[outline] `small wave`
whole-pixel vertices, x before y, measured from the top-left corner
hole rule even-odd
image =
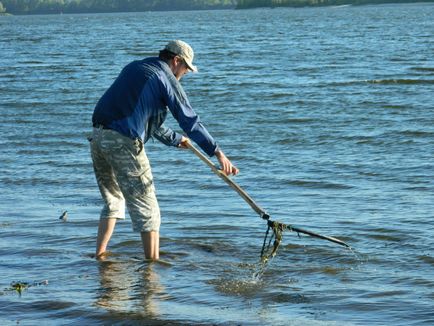
[[[276,100],[277,99],[285,99],[292,95],[285,92],[286,93],[274,92],[273,93],[265,94],[263,96],[264,101],[266,99]]]
[[[352,6],[352,4],[342,4],[344,5],[339,5],[331,6],[331,8],[336,8],[334,9],[344,8]]]
[[[376,292],[374,291],[370,293],[364,295],[365,298],[374,298],[391,297],[402,296],[408,293],[408,291],[402,290],[392,290],[390,291],[380,291]]]
[[[402,237],[401,236],[397,236],[384,234],[367,234],[366,237],[369,238],[376,240],[384,241],[389,242],[400,242],[402,241]]]
[[[19,62],[19,63],[31,66],[35,65],[39,66],[48,67],[51,65],[43,61],[38,60],[34,60],[32,59],[30,60],[24,60]]]
[[[424,138],[428,137],[430,138],[432,137],[434,133],[429,131],[417,130],[404,130],[397,133],[405,136],[409,136],[415,138]]]
[[[43,300],[34,302],[30,305],[31,309],[32,309],[40,311],[49,311],[62,310],[76,306],[76,303],[67,301],[53,300]]]
[[[387,104],[381,106],[386,109],[397,110],[407,110],[408,108],[408,106],[406,105]]]
[[[411,67],[410,70],[421,72],[423,72],[434,73],[434,67]]]
[[[147,57],[153,56],[156,54],[153,52],[145,51],[141,50],[131,49],[126,51],[126,54],[134,56]]]
[[[289,185],[298,186],[307,188],[322,189],[351,189],[354,187],[347,185],[335,183],[331,183],[322,181],[317,181],[297,180],[289,180],[285,182],[285,183]]]
[[[291,293],[277,292],[279,293],[274,293],[267,295],[267,299],[273,302],[280,303],[293,303],[297,304],[304,303],[308,303],[312,301],[309,298],[302,294],[295,293]]]
[[[411,191],[415,191],[420,192],[429,191],[433,190],[433,189],[429,187],[419,186],[415,186],[413,187],[404,187],[403,190]]]
[[[434,257],[427,255],[422,255],[417,257],[418,259],[419,260],[428,264],[432,266],[434,266]]]
[[[376,240],[390,242],[394,242],[399,243],[406,240],[404,239],[408,238],[406,234],[406,233],[399,230],[394,229],[390,228],[381,227],[377,228],[368,228],[363,231],[367,232],[365,235],[366,238],[374,239]]]
[[[315,121],[315,119],[309,118],[287,118],[282,120],[282,123],[297,123],[301,124],[313,122]]]
[[[22,36],[14,38],[6,39],[5,42],[12,43],[22,42],[39,43],[52,39],[52,37],[47,35],[45,36],[30,36],[32,35],[26,36]]]
[[[321,268],[321,272],[325,274],[333,275],[337,275],[341,273],[341,272],[346,270],[346,268],[340,267],[325,266]]]
[[[367,83],[374,84],[389,85],[393,84],[404,85],[409,85],[430,84],[434,84],[434,80],[428,79],[378,79],[374,80],[366,80]]]
[[[308,124],[314,122],[315,120],[311,118],[276,118],[274,119],[268,119],[264,122],[266,123],[281,124],[287,125],[288,124]]]
[[[396,144],[404,144],[411,143],[415,141],[415,139],[424,139],[426,138],[431,139],[434,133],[430,131],[420,130],[399,130],[395,131],[391,131],[375,135],[355,135],[343,136],[342,139],[349,141],[353,141],[359,144],[376,144],[378,145],[388,143],[392,141]]]
[[[47,148],[58,148],[67,150],[71,150],[73,148],[82,148],[86,143],[78,141],[57,140],[52,140],[42,141],[38,141],[32,142],[31,145],[37,145],[41,150]]]
[[[340,87],[357,86],[367,84],[391,85],[426,85],[426,84],[430,85],[434,84],[434,79],[374,79],[370,80],[358,80],[336,81],[332,81],[310,85],[308,85],[312,87],[326,88],[331,86]]]
[[[21,149],[23,150],[18,150],[16,153],[19,155],[52,155],[52,151],[45,150],[33,149]]]
[[[63,180],[57,179],[52,179],[36,177],[22,178],[13,178],[5,177],[0,179],[0,182],[5,185],[29,186],[36,186],[36,185],[40,186],[45,185],[45,186],[54,185],[52,186],[58,185],[63,183]]]
[[[286,145],[290,144],[299,143],[301,142],[301,140],[294,137],[295,138],[291,138],[281,139],[273,142],[273,144],[282,145]]]

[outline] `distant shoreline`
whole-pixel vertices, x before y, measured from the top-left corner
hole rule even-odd
[[[239,0],[236,9],[270,8],[277,8],[290,7],[294,8],[301,7],[315,7],[338,6],[350,5],[357,6],[370,5],[393,4],[407,3],[408,4],[425,3],[429,3],[434,2],[434,0],[419,1],[405,0],[271,0],[267,1],[261,0]]]
[[[200,5],[190,5],[186,7],[176,6],[166,7],[158,4],[144,8],[128,8],[128,10],[121,6],[108,8],[100,7],[95,8],[89,7],[70,7],[66,4],[62,7],[45,7],[25,10],[19,10],[19,8],[14,8],[17,10],[8,11],[8,0],[0,0],[0,10],[2,9],[6,11],[0,12],[0,16],[23,15],[72,14],[107,13],[147,12],[185,11],[220,10],[231,10],[235,9],[240,10],[260,8],[279,8],[288,7],[293,8],[310,7],[344,6],[351,5],[356,6],[390,4],[405,4],[428,3],[434,2],[434,0],[417,1],[407,0],[238,0],[236,5],[208,5],[204,4]]]

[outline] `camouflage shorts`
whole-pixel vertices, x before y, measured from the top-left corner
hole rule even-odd
[[[101,128],[94,128],[90,141],[91,153],[96,179],[103,199],[105,204],[101,212],[101,218],[110,218],[125,219],[125,205],[131,218],[133,230],[139,232],[159,231],[160,223],[160,211],[156,197],[150,165],[147,157],[144,151],[143,144],[140,140],[133,140],[115,131]]]

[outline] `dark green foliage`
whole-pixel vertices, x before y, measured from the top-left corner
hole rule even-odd
[[[236,7],[236,0],[2,0],[3,5],[8,13],[17,14],[39,14],[62,13],[106,12],[125,12],[140,11],[163,10],[187,10],[210,9],[227,9]],[[0,5],[0,13],[2,7]]]
[[[434,0],[422,0],[418,1],[412,0],[238,0],[236,9],[243,9],[263,7],[295,7],[314,6],[347,5],[360,5],[373,4],[396,3],[406,3],[429,2],[434,2]]]
[[[1,0],[0,5],[0,13],[23,14],[47,14],[70,13],[99,12],[122,12],[168,10],[189,10],[212,9],[229,9],[233,8],[242,9],[261,7],[290,7],[313,6],[341,5],[350,4],[355,5],[406,2],[419,2],[412,0]],[[424,0],[424,2],[434,2],[434,0]]]

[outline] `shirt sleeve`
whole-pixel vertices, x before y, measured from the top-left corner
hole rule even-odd
[[[167,79],[167,83],[163,82],[163,87],[165,87],[166,100],[166,104],[173,116],[177,121],[182,129],[187,135],[191,139],[202,148],[201,149],[210,156],[213,156],[218,146],[216,142],[202,123],[199,117],[192,108],[184,91],[181,85],[175,77],[169,75]]]
[[[180,144],[182,136],[181,134],[177,133],[168,127],[163,124],[158,128],[158,129],[153,132],[153,137],[155,138],[164,144],[168,146],[173,146],[177,147]]]

